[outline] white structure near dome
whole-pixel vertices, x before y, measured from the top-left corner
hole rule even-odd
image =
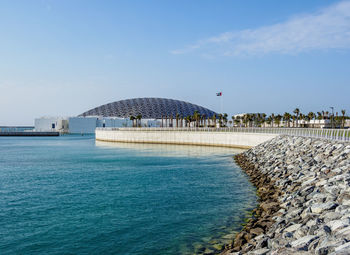
[[[132,121],[128,118],[123,118],[101,117],[97,117],[90,116],[92,117],[70,117],[69,120],[69,133],[74,134],[91,134],[95,133],[95,129],[98,127],[132,127]]]
[[[60,132],[64,132],[62,133],[68,132],[69,125],[68,124],[68,120],[67,118],[59,117],[43,117],[35,119],[34,131],[45,132],[51,131]]]
[[[69,120],[69,133],[72,134],[94,134],[97,127],[132,127],[132,122],[130,119],[126,118],[107,118],[99,117],[95,116],[97,117],[70,117]]]
[[[69,120],[70,125],[69,126],[69,133],[76,134],[85,134],[94,133],[96,128],[97,124],[98,117],[89,117],[85,118],[77,117],[70,117]]]
[[[106,117],[90,116],[88,117],[71,117],[67,118],[59,117],[43,117],[35,119],[35,131],[39,131],[43,132],[54,131],[63,133],[78,134],[94,134],[96,128],[101,127],[113,127],[117,128],[126,127],[132,127],[138,125],[142,127],[161,127],[161,120],[143,119],[139,122],[135,121],[137,120],[132,121],[128,118]]]

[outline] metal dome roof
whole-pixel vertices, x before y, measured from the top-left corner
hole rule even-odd
[[[177,113],[178,114],[183,117],[193,115],[195,111],[198,111],[201,115],[205,115],[207,117],[211,117],[215,114],[218,115],[215,112],[203,107],[183,101],[171,99],[161,98],[136,98],[130,99],[122,100],[106,104],[95,108],[78,115],[83,117],[92,116],[115,117],[126,118],[131,116],[135,116],[140,115],[145,119],[160,119],[163,117],[171,117],[175,118]]]

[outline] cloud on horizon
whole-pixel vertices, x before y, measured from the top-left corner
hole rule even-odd
[[[338,3],[311,14],[302,15],[293,17],[284,22],[262,27],[231,32],[227,32],[210,38],[200,40],[193,44],[180,49],[171,51],[172,54],[184,54],[197,51],[202,55],[217,56],[247,56],[262,55],[270,53],[293,54],[314,50],[341,49],[350,49],[350,1],[342,1]]]

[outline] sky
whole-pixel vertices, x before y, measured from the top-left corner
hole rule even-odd
[[[350,114],[350,1],[316,0],[295,0],[291,1],[269,0],[175,0],[142,1],[130,0],[121,1],[59,0],[0,0],[0,125],[33,125],[35,118],[46,116],[75,116],[99,105],[123,99],[141,97],[158,97],[178,99],[200,105],[220,113],[220,99],[215,92],[223,91],[223,111],[230,115],[249,112],[281,113],[292,112],[297,106],[303,112],[330,111],[331,105],[337,113],[344,109]]]

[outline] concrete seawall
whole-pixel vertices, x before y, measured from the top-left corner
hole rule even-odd
[[[238,132],[213,132],[197,131],[193,132],[189,131],[163,131],[125,130],[121,129],[115,130],[100,130],[96,129],[96,140],[102,141],[115,142],[142,143],[167,144],[192,145],[213,146],[217,146],[237,148],[250,148],[267,141],[277,136],[277,134],[248,133]]]

